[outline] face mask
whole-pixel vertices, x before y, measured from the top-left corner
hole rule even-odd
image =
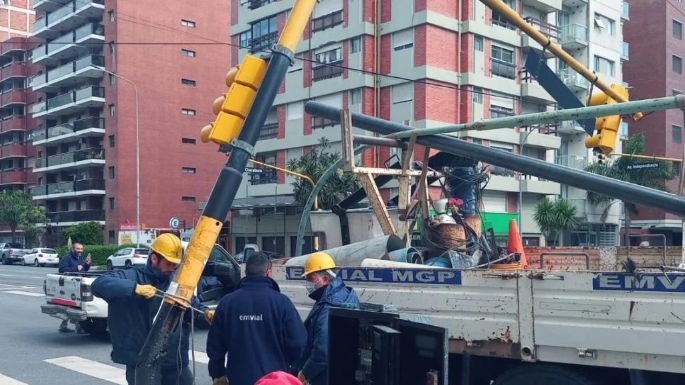
[[[317,290],[317,289],[314,283],[307,280],[305,283],[305,286],[308,294],[312,294],[313,292]]]

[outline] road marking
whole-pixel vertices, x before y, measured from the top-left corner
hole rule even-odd
[[[28,385],[28,384],[0,374],[0,384],[5,385]]]
[[[5,291],[1,291],[4,293],[9,293],[14,294],[27,296],[42,297],[45,295],[41,293],[28,292],[26,291],[11,290],[7,290]]]
[[[46,359],[45,362],[71,370],[112,383],[122,385],[127,385],[125,377],[125,369],[120,368],[98,362],[75,356],[65,356],[52,359]]]
[[[199,351],[195,351],[195,361],[198,363],[204,364],[208,364],[209,360],[209,359],[206,353],[204,352]],[[189,350],[189,357],[191,361],[192,359],[192,354],[193,352]]]

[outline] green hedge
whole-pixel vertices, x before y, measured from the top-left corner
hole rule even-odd
[[[107,257],[108,257],[118,250],[127,247],[135,247],[135,244],[131,244],[129,245],[84,245],[84,254],[86,255],[90,252],[92,259],[92,266],[105,266]],[[55,248],[60,258],[68,252],[67,245]]]

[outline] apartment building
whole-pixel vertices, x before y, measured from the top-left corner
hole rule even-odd
[[[32,51],[32,62],[41,67],[41,73],[31,79],[30,87],[41,94],[39,101],[31,105],[30,112],[41,123],[32,135],[37,154],[34,169],[39,184],[30,190],[34,200],[46,208],[50,227],[58,232],[65,227],[93,220],[104,225],[105,241],[111,243],[135,241],[135,237],[120,238],[120,232],[135,230],[139,221],[142,230],[169,228],[170,218],[177,218],[181,228],[192,228],[202,210],[225,156],[212,147],[200,147],[199,129],[213,119],[211,101],[225,90],[224,77],[228,67],[229,49],[218,40],[228,34],[229,0],[203,0],[203,7],[180,1],[168,1],[163,8],[157,4],[133,1],[77,0],[37,0],[34,4],[37,17],[33,27],[33,37],[44,42]]]
[[[630,59],[624,66],[624,77],[631,85],[631,99],[642,99],[675,95],[685,92],[685,75],[683,75],[683,60],[685,49],[685,42],[683,38],[683,23],[685,23],[685,6],[681,1],[671,0],[656,2],[633,1],[628,1],[631,11],[630,20],[624,27],[624,35],[633,53]],[[683,155],[683,114],[677,110],[650,113],[643,119],[630,125],[631,134],[644,133],[646,140],[646,154],[681,159]],[[682,218],[662,211],[646,207],[640,207],[637,217],[631,220],[632,233],[664,234],[668,245],[682,245]],[[679,189],[681,167],[680,163],[673,163],[677,177],[665,183],[668,191],[677,194],[683,194]],[[653,244],[660,245],[662,240],[644,238]],[[633,238],[633,242],[641,241]]]

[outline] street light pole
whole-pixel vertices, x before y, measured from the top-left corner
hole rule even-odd
[[[519,227],[519,231],[522,238],[523,236],[523,219],[522,215],[523,211],[522,209],[523,203],[523,179],[519,179],[519,189],[518,205]],[[536,127],[531,127],[530,131],[526,133],[526,134],[521,140],[519,150],[521,155],[524,155],[524,147],[527,141],[529,136],[536,130],[540,128],[540,126],[534,126]],[[521,173],[521,178],[525,177],[525,174]]]
[[[140,222],[140,152],[139,129],[139,104],[138,89],[136,83],[125,77],[108,70],[102,67],[91,65],[91,67],[101,70],[106,73],[123,80],[133,86],[134,91],[135,105],[136,147],[136,246],[140,247],[140,229],[141,231]]]

